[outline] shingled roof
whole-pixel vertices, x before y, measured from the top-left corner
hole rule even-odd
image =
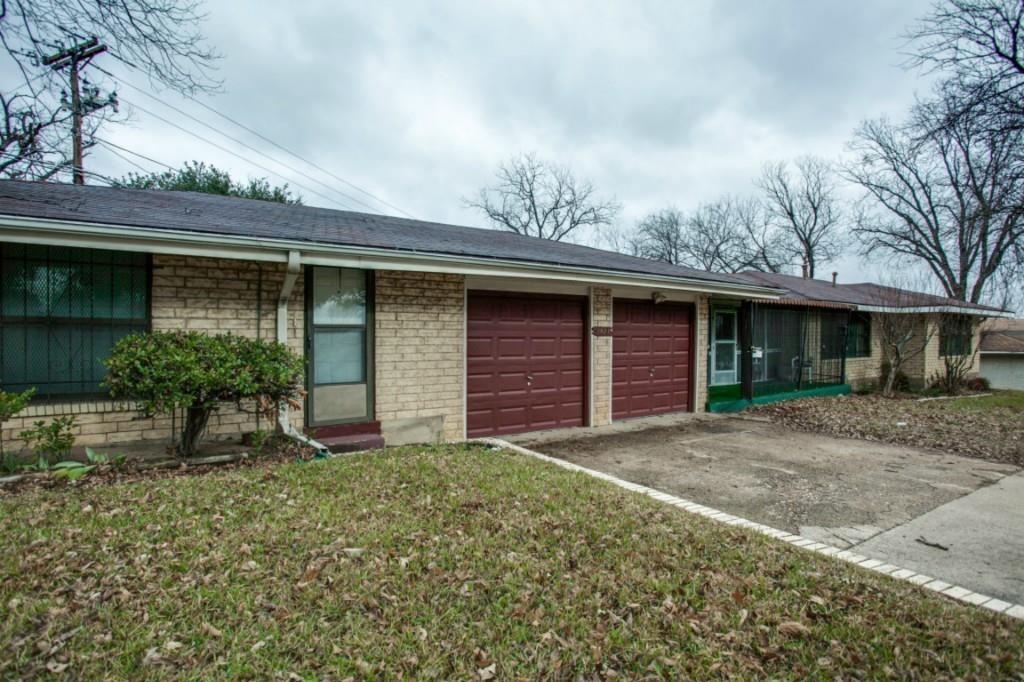
[[[869,308],[932,308],[939,309],[954,308],[983,313],[1003,314],[1002,309],[930,294],[870,283],[837,284],[827,281],[775,273],[748,271],[739,275],[754,283],[781,288],[788,292],[777,302],[782,303],[791,302],[828,307]]]
[[[130,227],[166,231],[284,240],[322,245],[376,248],[412,254],[439,254],[582,268],[703,281],[745,287],[762,286],[738,276],[712,273],[574,244],[518,235],[509,232],[306,206],[299,206],[190,192],[162,191],[0,180],[0,215]]]
[[[984,353],[996,353],[1000,354],[1017,353],[1024,355],[1024,319],[1001,319],[987,321],[983,327],[980,345],[980,351]]]

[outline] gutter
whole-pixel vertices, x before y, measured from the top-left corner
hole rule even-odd
[[[154,228],[138,228],[107,224],[78,222],[0,215],[3,230],[0,236],[5,241],[193,256],[237,259],[280,263],[288,261],[285,253],[298,252],[301,264],[372,269],[383,269],[493,276],[537,278],[578,282],[585,281],[608,286],[640,286],[772,300],[782,296],[783,290],[768,286],[713,281],[690,277],[636,273],[581,266],[547,264],[472,256],[390,250],[385,248],[326,244],[273,238],[244,237]]]
[[[278,296],[277,307],[276,332],[277,342],[286,345],[288,340],[288,305],[293,289],[301,268],[301,261],[299,252],[290,250],[287,254],[287,270]],[[278,416],[278,425],[283,434],[307,446],[316,449],[318,457],[329,455],[329,450],[326,446],[299,432],[289,420],[289,407],[287,402],[282,402],[279,407]]]
[[[984,310],[980,309],[946,305],[940,306],[912,306],[904,307],[882,306],[856,305],[857,310],[866,312],[889,313],[897,314],[902,313],[944,313],[961,314],[986,317],[1014,318],[1014,313],[1010,311]]]

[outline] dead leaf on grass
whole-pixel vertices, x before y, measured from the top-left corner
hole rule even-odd
[[[801,623],[794,621],[787,621],[789,622],[784,622],[777,627],[779,631],[789,637],[801,637],[809,635],[811,632],[809,628]]]

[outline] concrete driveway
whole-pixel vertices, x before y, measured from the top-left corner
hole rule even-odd
[[[593,430],[574,429],[530,434],[510,439],[529,448],[812,539],[892,563],[1011,602],[1024,604],[1024,476],[1015,467],[926,450],[802,433],[764,421],[738,417],[676,415],[623,422]]]

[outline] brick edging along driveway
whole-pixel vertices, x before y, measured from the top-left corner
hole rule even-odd
[[[1024,606],[1011,603],[966,589],[920,573],[799,536],[739,517],[675,496],[604,473],[534,451],[498,438],[480,438],[475,441],[510,450],[606,481],[628,490],[648,495],[657,500],[729,525],[744,527],[787,542],[795,546],[839,559],[934,591],[945,596],[971,605],[978,606],[1024,621]]]

